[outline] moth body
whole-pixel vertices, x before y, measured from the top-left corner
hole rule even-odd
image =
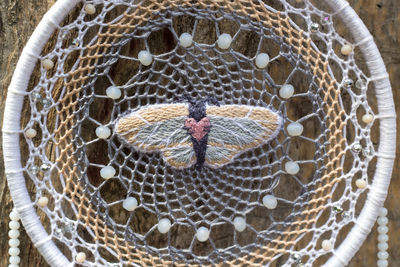
[[[196,155],[196,166],[199,170],[203,167],[205,160],[206,153],[208,140],[208,133],[210,132],[211,124],[210,120],[207,116],[206,111],[206,101],[212,101],[218,105],[220,104],[215,100],[207,99],[198,101],[191,99],[187,99],[189,103],[189,115],[185,122],[185,127],[191,137],[191,140],[193,145],[193,149]]]

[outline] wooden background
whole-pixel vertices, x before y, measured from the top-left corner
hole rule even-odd
[[[3,121],[2,112],[4,108],[7,91],[16,63],[23,48],[29,37],[44,14],[56,0],[1,0],[0,5],[0,121],[1,126]],[[390,75],[396,104],[399,112],[399,93],[397,86],[400,82],[400,3],[396,0],[351,0],[350,3],[370,30],[375,39],[384,59]],[[398,177],[400,173],[399,165],[395,163],[392,182],[386,206],[389,210],[390,230],[389,252],[390,256],[389,266],[397,266],[400,261],[400,236],[397,231],[400,227],[400,208],[398,202],[398,196],[400,196],[400,181]],[[8,256],[8,215],[12,207],[12,203],[4,174],[4,163],[0,160],[0,198],[2,205],[0,205],[0,216],[5,219],[0,221],[0,266],[7,266]],[[376,241],[377,233],[375,228],[360,250],[353,259],[349,266],[376,266]],[[20,266],[48,266],[44,260],[33,246],[25,232],[21,228],[21,262]],[[1,139],[0,141],[0,159],[2,157]]]

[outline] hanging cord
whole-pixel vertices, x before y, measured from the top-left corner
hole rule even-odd
[[[387,227],[388,222],[387,213],[388,213],[387,209],[383,207],[383,208],[380,209],[379,216],[377,220],[378,226],[378,244],[377,246],[379,251],[377,255],[378,259],[377,264],[378,267],[387,267],[388,265],[388,259],[389,255],[387,251],[388,249],[388,241],[389,237],[387,233],[388,233],[388,225]]]
[[[19,239],[18,238],[20,234],[19,230],[20,226],[19,219],[20,221],[20,216],[14,207],[9,216],[11,220],[9,223],[9,227],[10,229],[8,233],[9,239],[9,248],[8,252],[10,256],[9,259],[10,265],[9,263],[8,267],[18,267],[20,262],[20,256],[19,258],[20,250],[18,247],[20,243]]]

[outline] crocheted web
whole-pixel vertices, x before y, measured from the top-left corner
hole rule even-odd
[[[360,69],[363,59],[355,53],[345,57],[339,53],[341,45],[352,44],[333,12],[316,3],[292,1],[250,1],[246,0],[190,1],[123,1],[86,1],[95,5],[97,13],[88,16],[82,5],[78,6],[54,34],[52,41],[43,53],[43,58],[51,59],[56,65],[49,71],[39,64],[34,74],[27,101],[30,120],[22,123],[23,129],[34,128],[39,133],[34,139],[24,138],[26,152],[25,171],[34,204],[42,196],[49,197],[49,205],[37,208],[49,235],[70,261],[74,263],[77,252],[86,252],[85,266],[136,265],[141,266],[232,265],[271,266],[298,264],[321,266],[333,253],[320,248],[322,240],[331,240],[333,248],[338,247],[355,220],[369,189],[358,189],[354,184],[356,179],[368,180],[368,165],[374,166],[374,147],[370,137],[372,124],[361,122],[362,114],[374,114],[366,98],[375,103],[367,72]],[[121,141],[114,129],[118,120],[122,115],[150,105],[174,103],[185,95],[198,100],[211,96],[216,98],[221,105],[243,105],[261,107],[276,111],[283,118],[283,126],[276,138],[244,153],[220,168],[175,168],[165,163],[160,153],[143,152]],[[229,49],[220,49],[216,42],[221,33],[228,33],[234,38]],[[138,59],[138,52],[148,50],[154,56],[151,66],[143,66]],[[271,60],[266,68],[260,70],[254,62],[259,53],[267,53]],[[304,132],[299,136],[290,136],[286,128],[292,122],[303,124]],[[294,95],[286,100],[278,95],[283,84],[292,84],[295,89]],[[173,225],[168,233],[162,235],[157,229],[158,220],[168,218]],[[179,37],[184,31],[193,35],[193,44],[186,49],[179,44]],[[121,205],[128,196],[138,199],[138,207],[133,211],[126,211]],[[202,225],[210,230],[210,237],[205,243],[196,240],[196,232]],[[112,136],[104,140],[97,137],[94,130],[101,125],[109,127]],[[278,201],[276,209],[266,209],[262,200],[265,195],[274,195]],[[100,169],[109,165],[116,170],[115,178],[105,180],[100,175]],[[105,90],[111,86],[119,88],[123,95],[115,100],[108,98]],[[295,175],[288,174],[284,164],[290,161],[297,162],[301,170]],[[236,231],[233,222],[236,217],[245,217],[247,226],[243,232]]]

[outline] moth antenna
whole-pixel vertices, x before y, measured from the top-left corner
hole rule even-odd
[[[207,96],[207,98],[203,101],[206,103],[212,104],[213,105],[220,106],[219,102],[215,96]]]
[[[186,95],[182,95],[182,96],[176,98],[176,102],[186,102],[192,104],[196,103],[195,102],[192,97],[189,97],[191,96],[184,94]]]

